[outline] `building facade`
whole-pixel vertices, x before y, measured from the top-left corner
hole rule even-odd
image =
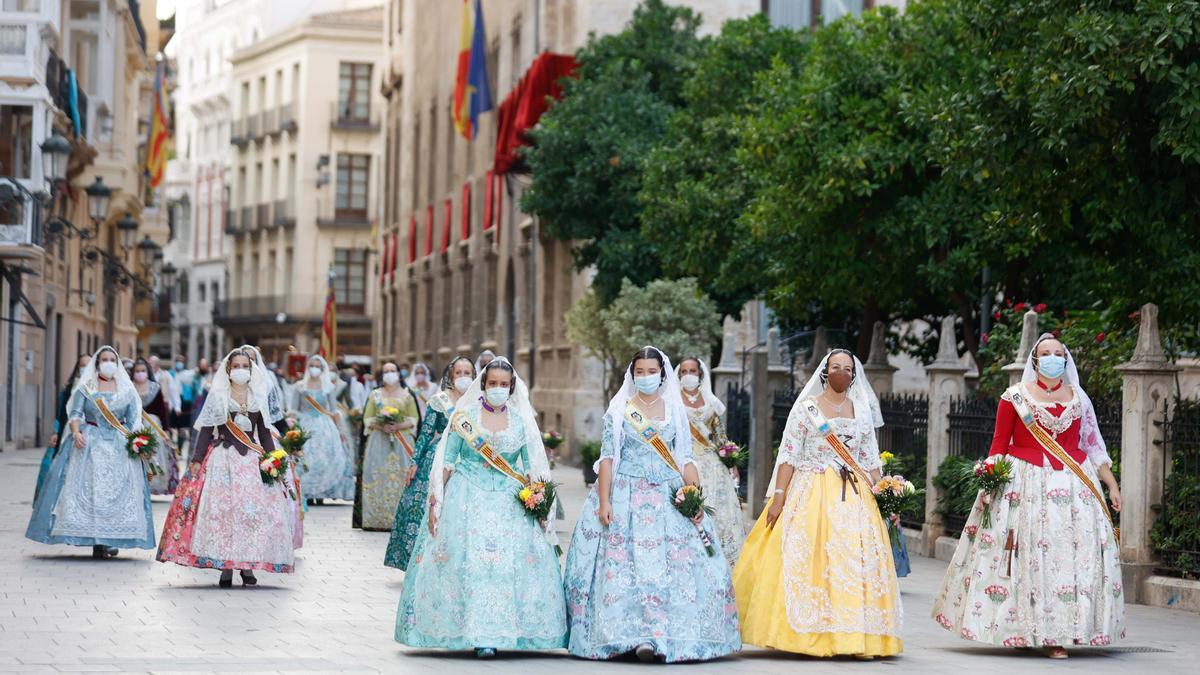
[[[382,157],[380,74],[384,11],[377,6],[315,14],[231,54],[230,96],[233,118],[228,137],[231,152],[224,231],[227,240],[223,256],[228,270],[227,295],[215,303],[215,324],[224,331],[226,346],[248,342],[259,344],[268,360],[282,361],[287,351],[316,352],[331,272],[336,293],[340,354],[367,356],[372,351],[367,284]]]

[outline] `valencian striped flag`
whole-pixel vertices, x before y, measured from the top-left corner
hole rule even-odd
[[[320,343],[320,355],[328,361],[332,362],[336,359],[337,349],[336,297],[335,288],[335,273],[331,269],[327,276],[327,292]]]
[[[165,87],[165,63],[159,60],[156,70],[150,125],[148,133],[145,158],[145,168],[151,187],[156,188],[161,184],[165,173],[170,135],[168,111]]]
[[[473,139],[476,133],[479,115],[493,108],[488,76],[486,57],[486,40],[481,0],[474,0],[474,11],[471,7],[472,0],[463,0],[463,14],[452,113],[456,129],[467,139]]]

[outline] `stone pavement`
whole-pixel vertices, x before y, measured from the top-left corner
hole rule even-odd
[[[41,450],[0,453],[0,627],[0,672],[237,672],[266,671],[432,673],[526,673],[531,669],[586,673],[613,673],[644,667],[635,663],[596,663],[569,658],[564,654],[502,654],[496,661],[478,662],[469,654],[410,650],[392,641],[394,616],[403,574],[380,564],[388,535],[351,530],[349,505],[313,507],[306,522],[305,544],[294,575],[259,574],[259,588],[217,589],[217,574],[154,562],[151,551],[123,551],[117,560],[92,561],[89,549],[43,545],[23,539]],[[1076,650],[1068,662],[1052,662],[1040,656],[978,646],[955,638],[928,619],[929,607],[944,566],[935,560],[915,558],[913,575],[901,582],[906,614],[904,655],[894,659],[865,663],[801,658],[748,647],[741,655],[712,663],[683,666],[688,672],[813,673],[853,670],[963,675],[1080,671],[1107,673],[1136,671],[1158,675],[1193,672],[1200,657],[1200,615],[1138,606],[1128,607],[1128,639],[1111,648]],[[584,495],[579,471],[562,467],[557,472],[570,520],[560,524],[564,544]],[[159,529],[170,502],[157,496],[153,505]]]

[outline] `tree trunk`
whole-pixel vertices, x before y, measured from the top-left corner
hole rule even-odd
[[[957,312],[962,321],[964,342],[978,369],[982,372],[982,364],[979,357],[979,338],[976,333],[977,329],[973,313],[973,304],[967,296],[960,291],[953,291],[952,296]]]
[[[864,362],[868,359],[872,339],[874,323],[880,318],[880,311],[877,300],[873,298],[868,298],[863,310],[855,351],[859,359]]]

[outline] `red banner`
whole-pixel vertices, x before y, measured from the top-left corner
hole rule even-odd
[[[431,204],[427,206],[425,234],[425,248],[424,255],[428,256],[432,254],[433,247],[434,225],[434,206]]]
[[[494,173],[490,170],[486,172],[484,182],[484,208],[482,229],[487,230],[492,227],[494,214],[493,206],[494,192]]]
[[[463,185],[461,197],[461,240],[465,241],[469,240],[471,233],[470,229],[471,207],[471,184],[468,182]]]
[[[448,198],[444,200],[444,206],[443,231],[440,249],[440,253],[446,253],[449,247],[451,236],[452,208],[452,200]]]
[[[417,223],[415,213],[410,218],[408,244],[408,261],[410,264],[416,261],[417,247]]]

